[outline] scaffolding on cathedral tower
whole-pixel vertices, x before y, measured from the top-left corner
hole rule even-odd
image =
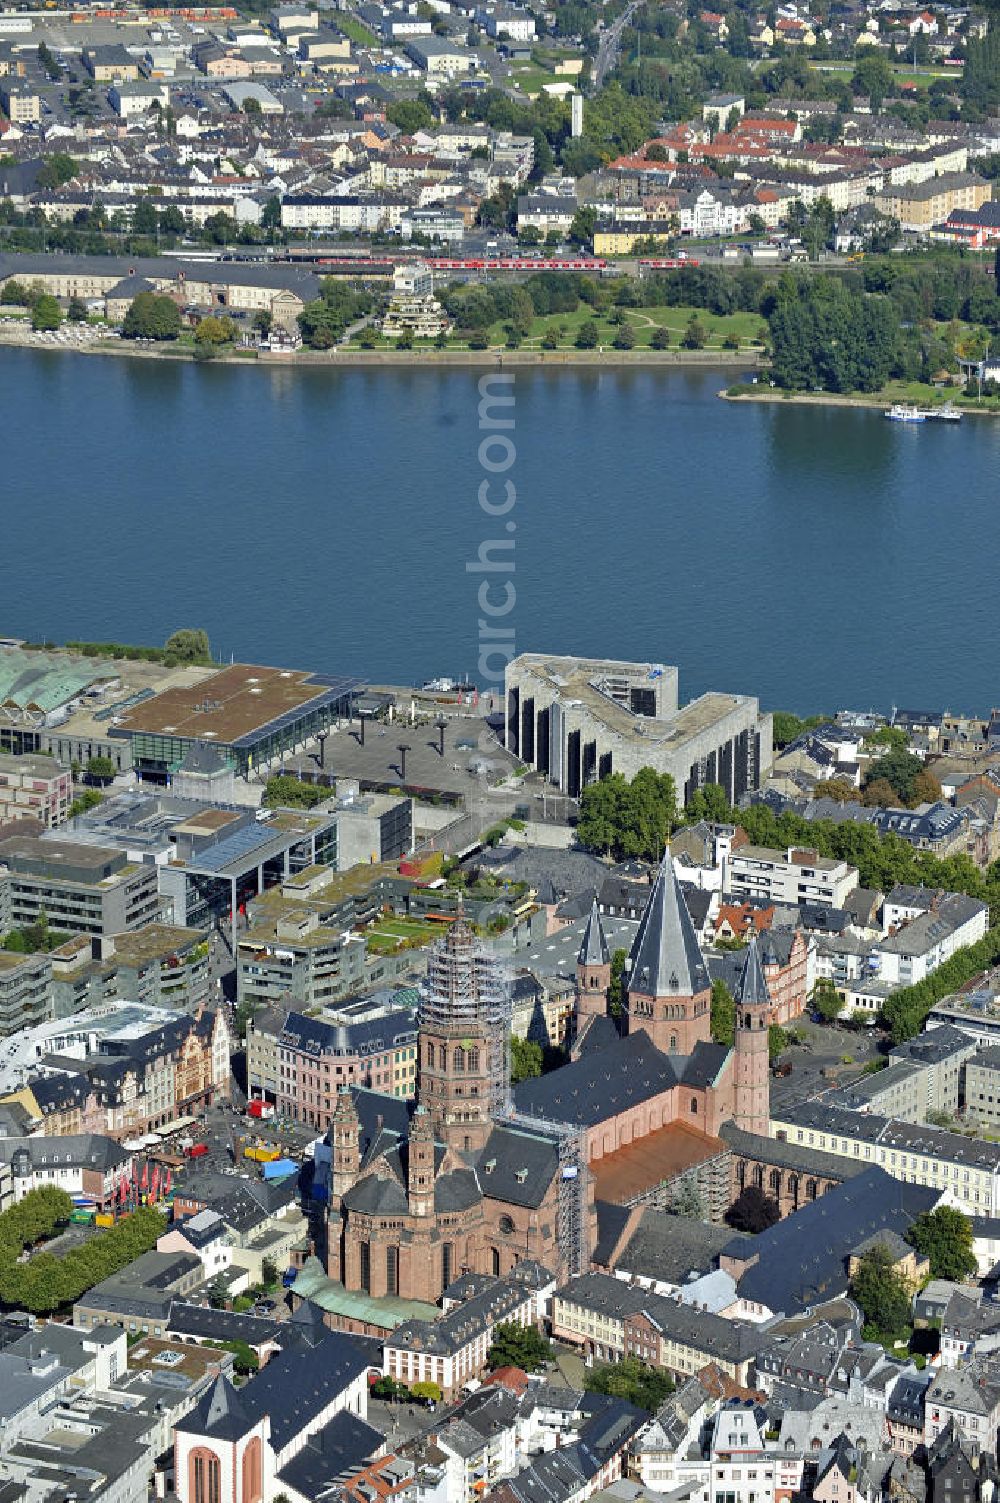
[[[511,982],[507,969],[494,953],[478,939],[470,926],[461,919],[452,925],[443,942],[432,946],[428,955],[427,974],[421,1001],[421,1021],[432,1026],[455,1029],[467,1024],[470,1032],[481,1031],[486,1037],[488,1084],[488,1110],[492,1118],[508,1117],[511,1110],[510,1083],[510,1038],[513,1008]]]
[[[428,953],[427,973],[421,1000],[421,1024],[453,1033],[466,1027],[470,1036],[479,1033],[486,1039],[489,1117],[556,1142],[558,1156],[558,1242],[564,1278],[584,1274],[590,1266],[588,1219],[588,1167],[585,1131],[571,1123],[519,1112],[512,1100],[510,1084],[510,1041],[513,1012],[510,970],[461,917]]]

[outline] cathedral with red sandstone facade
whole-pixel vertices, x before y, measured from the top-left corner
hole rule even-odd
[[[577,961],[578,1034],[569,1064],[509,1089],[504,977],[497,961],[460,917],[431,954],[419,1021],[417,1105],[366,1090],[342,1088],[329,1137],[331,1173],[327,1235],[329,1275],[350,1291],[433,1303],[462,1272],[505,1274],[524,1258],[537,1260],[561,1279],[589,1268],[597,1221],[595,1194],[614,1199],[616,1178],[635,1173],[631,1150],[641,1147],[643,1164],[653,1161],[657,1184],[683,1164],[726,1151],[717,1136],[727,1122],[759,1135],[768,1133],[768,1029],[773,1008],[755,939],[746,950],[736,990],[736,1030],[732,1047],[711,1042],[711,985],[669,852],[665,854],[628,958],[622,1016],[609,1015],[610,954],[595,902],[587,923]]]

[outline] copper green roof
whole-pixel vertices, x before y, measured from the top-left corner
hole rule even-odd
[[[359,1291],[349,1291],[340,1283],[329,1278],[316,1258],[309,1258],[292,1287],[292,1292],[296,1297],[310,1300],[327,1313],[347,1317],[388,1332],[411,1320],[433,1321],[440,1317],[441,1311],[437,1306],[423,1302],[395,1297],[374,1297]]]
[[[15,648],[0,649],[0,705],[13,705],[23,710],[31,706],[48,714],[77,698],[95,683],[119,678],[120,670],[113,664],[66,654],[59,654]]]

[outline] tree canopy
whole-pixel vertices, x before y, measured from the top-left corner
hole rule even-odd
[[[789,712],[775,711],[772,716],[773,728],[773,743],[776,748],[782,748],[795,740],[807,730],[825,723],[830,718],[821,714],[803,718]]]
[[[212,662],[209,637],[204,629],[182,628],[173,632],[167,640],[164,647],[165,654],[176,664],[184,663],[206,665]]]
[[[304,782],[290,774],[278,774],[268,779],[262,802],[266,808],[296,808],[309,809],[331,796],[330,788]]]
[[[888,783],[897,799],[904,805],[909,805],[918,801],[913,794],[917,778],[924,770],[921,760],[904,749],[893,747],[869,765],[865,785],[883,780]]]
[[[123,322],[122,333],[128,338],[162,341],[176,339],[181,329],[181,314],[176,304],[170,297],[149,292],[139,292],[133,300]]]
[[[735,1004],[733,996],[724,980],[717,978],[712,982],[711,1001],[711,1037],[716,1044],[732,1045],[735,1037]]]
[[[812,1008],[824,1022],[832,1024],[837,1021],[844,1006],[843,1000],[837,990],[832,978],[822,977],[816,981],[810,1000]]]
[[[511,1083],[516,1084],[528,1078],[541,1076],[543,1067],[543,1053],[541,1045],[534,1041],[511,1035]]]
[[[320,298],[306,306],[297,317],[304,342],[313,349],[327,349],[332,347],[350,326],[371,312],[373,305],[371,294],[332,277],[327,277],[322,281]]]
[[[585,788],[581,794],[577,838],[582,847],[621,859],[632,857],[653,861],[660,860],[677,815],[675,787],[672,777],[643,767],[630,782],[623,775],[614,773]]]
[[[487,1355],[487,1364],[492,1371],[505,1366],[515,1366],[528,1373],[537,1371],[553,1358],[552,1347],[535,1326],[522,1326],[514,1322],[501,1322],[494,1329],[492,1342]]]
[[[39,169],[36,181],[41,189],[56,190],[74,178],[78,170],[78,163],[66,153],[58,151],[46,156]]]
[[[608,991],[608,1011],[612,1017],[619,1017],[624,1007],[625,971],[627,960],[626,949],[618,947],[611,953],[610,980]]]
[[[62,311],[57,299],[53,296],[46,293],[38,297],[33,303],[31,315],[32,328],[36,331],[52,331],[58,329],[62,322]]]
[[[976,1273],[978,1265],[973,1248],[973,1231],[971,1221],[957,1209],[943,1205],[921,1214],[912,1225],[906,1238],[916,1250],[929,1259],[932,1277],[960,1281]]]
[[[725,1216],[726,1223],[736,1230],[753,1234],[757,1234],[776,1224],[780,1217],[780,1211],[776,1202],[755,1185],[747,1185],[729,1208]]]
[[[911,1295],[906,1281],[895,1267],[892,1255],[884,1245],[878,1244],[865,1253],[859,1261],[850,1285],[850,1293],[862,1311],[871,1336],[895,1336],[905,1334],[910,1324]]]
[[[90,758],[86,767],[87,777],[95,782],[102,784],[110,782],[114,779],[117,771],[116,765],[110,757],[98,755]]]
[[[651,1413],[655,1413],[674,1389],[674,1382],[667,1373],[646,1363],[634,1356],[627,1356],[618,1362],[597,1367],[586,1373],[584,1380],[586,1390],[626,1400]]]
[[[17,1262],[22,1251],[51,1236],[69,1217],[73,1207],[70,1197],[56,1187],[43,1187],[30,1191],[21,1202],[0,1215],[0,1302],[38,1314],[49,1314],[77,1300],[86,1290],[115,1273],[154,1246],[166,1225],[165,1218],[154,1209],[145,1206],[60,1256],[37,1250],[26,1262]]]
[[[772,376],[778,386],[802,390],[820,389],[835,392],[876,392],[886,383],[893,369],[900,317],[887,298],[853,291],[841,278],[821,274],[810,278],[782,276],[768,321],[772,346]]]
[[[437,122],[431,103],[425,98],[398,100],[387,106],[386,117],[406,135],[411,135],[420,130],[432,129]]]

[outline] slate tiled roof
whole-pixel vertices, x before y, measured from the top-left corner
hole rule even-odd
[[[616,1020],[607,1015],[599,1014],[593,1017],[578,1036],[575,1046],[575,1051],[579,1057],[592,1053],[605,1050],[618,1042],[620,1035]]]
[[[223,1341],[240,1340],[255,1348],[279,1337],[284,1327],[277,1321],[175,1300],[170,1310],[169,1329],[171,1334]]]
[[[741,1006],[770,1008],[771,1000],[766,980],[763,973],[758,943],[755,933],[746,947],[734,1000]]]
[[[578,957],[578,964],[585,966],[599,966],[607,964],[610,959],[608,946],[595,896],[593,900],[590,913]]]
[[[518,1110],[528,1115],[583,1126],[594,1126],[670,1089],[677,1084],[678,1078],[671,1059],[655,1048],[645,1031],[618,1040],[603,1051],[585,1054],[580,1059],[546,1075],[525,1080],[515,1087],[514,1094]]]
[[[693,995],[709,988],[710,982],[672,859],[668,851],[663,859],[630,954],[629,989],[646,996]]]
[[[277,1482],[301,1497],[318,1499],[334,1489],[335,1484],[346,1474],[356,1471],[367,1461],[378,1454],[386,1438],[382,1434],[350,1411],[339,1411],[327,1425],[314,1434],[278,1474]]]
[[[221,1374],[187,1419],[179,1424],[176,1428],[223,1441],[237,1441],[253,1427],[255,1418],[250,1409],[245,1405],[241,1391],[237,1389]]]
[[[477,1164],[479,1182],[484,1196],[503,1203],[538,1209],[559,1171],[557,1144],[554,1140],[516,1127],[494,1126]]]
[[[695,1046],[683,1067],[682,1082],[686,1087],[706,1088],[714,1084],[730,1055],[730,1048],[725,1045],[700,1041]]]
[[[240,1416],[249,1415],[252,1423],[266,1413],[270,1418],[271,1444],[278,1453],[369,1366],[367,1356],[346,1336],[339,1332],[328,1331],[324,1340],[313,1346],[296,1345],[275,1355],[238,1393]],[[189,1420],[182,1423],[185,1429],[195,1428]],[[199,1415],[200,1405],[192,1414]]]
[[[721,1249],[731,1241],[730,1229],[688,1217],[675,1216],[650,1207],[645,1210],[641,1221],[618,1258],[618,1266],[627,1274],[675,1284],[686,1282],[692,1273],[702,1274],[716,1268]]]
[[[896,1180],[874,1165],[845,1184],[834,1187],[792,1215],[753,1238],[737,1237],[726,1251],[743,1259],[749,1251],[758,1260],[738,1278],[740,1295],[787,1316],[844,1294],[848,1286],[847,1257],[870,1234],[883,1230],[904,1231],[922,1211],[932,1209],[940,1193],[934,1189]]]

